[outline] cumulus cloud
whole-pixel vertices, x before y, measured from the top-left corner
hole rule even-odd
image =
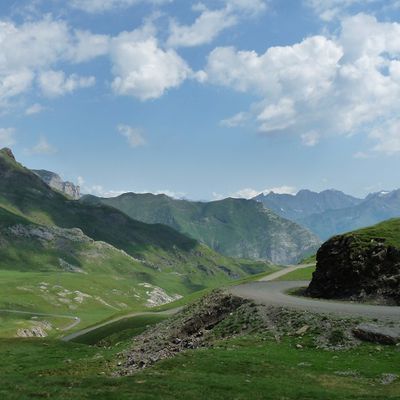
[[[319,142],[320,136],[318,132],[314,131],[309,131],[311,132],[308,132],[301,134],[301,139],[304,145],[309,147],[313,147],[314,146]]]
[[[305,4],[314,10],[317,15],[324,21],[330,21],[341,16],[348,11],[351,7],[361,5],[365,6],[365,5],[379,1],[380,0],[306,0]],[[389,3],[394,0],[388,0]]]
[[[56,97],[71,93],[78,89],[92,87],[95,83],[95,77],[91,76],[87,77],[82,77],[75,74],[68,76],[67,77],[63,71],[56,71],[51,70],[40,73],[38,80],[39,86],[44,94],[49,97]]]
[[[25,110],[25,114],[29,116],[30,115],[31,115],[37,114],[42,112],[47,108],[38,103],[35,103],[30,106]]]
[[[202,79],[207,82],[228,87],[239,92],[249,93],[259,100],[250,106],[248,113],[252,116],[251,120],[257,123],[260,131],[266,134],[273,132],[287,132],[300,135],[304,145],[313,146],[325,135],[351,135],[364,132],[377,143],[374,150],[384,152],[398,152],[396,128],[400,113],[400,105],[398,101],[400,93],[400,23],[380,23],[375,17],[362,14],[343,19],[339,33],[336,37],[313,36],[291,46],[269,48],[265,53],[259,54],[253,51],[243,51],[230,47],[218,47],[210,53]],[[382,121],[393,121],[387,129],[377,129],[382,125]],[[235,116],[226,120],[228,126],[235,126]]]
[[[242,126],[248,121],[251,116],[249,113],[245,112],[240,112],[229,118],[221,120],[220,125],[226,127],[230,128]]]
[[[37,144],[35,145],[31,148],[26,151],[30,154],[39,155],[49,155],[54,154],[58,151],[55,147],[50,144],[44,136],[41,136]]]
[[[217,37],[219,33],[237,23],[237,17],[229,12],[227,9],[217,10],[211,10],[205,9],[195,21],[192,25],[181,25],[175,21],[172,21],[170,25],[170,35],[168,39],[168,45],[174,47],[191,47],[209,43]]]
[[[134,148],[142,146],[146,144],[146,142],[140,129],[132,127],[128,125],[120,124],[117,128],[120,134],[125,137],[130,147]]]
[[[131,32],[124,32],[112,40],[111,49],[111,59],[113,64],[112,71],[115,77],[112,83],[113,90],[120,95],[127,95],[136,97],[143,101],[160,97],[169,89],[177,87],[191,75],[191,70],[185,61],[172,49],[165,50],[160,47],[158,42],[151,29],[147,27]]]
[[[226,0],[224,8],[215,9],[211,10],[201,3],[193,7],[195,11],[199,11],[200,15],[196,19],[191,25],[183,25],[175,20],[170,21],[170,34],[166,44],[172,47],[191,47],[206,44],[211,42],[223,31],[237,24],[242,18],[256,15],[265,11],[267,7],[265,1],[261,0]]]
[[[173,0],[72,0],[70,2],[70,6],[77,9],[90,13],[101,13],[112,10],[118,8],[125,8],[130,7],[136,5],[140,3],[159,4],[171,2]]]
[[[108,38],[103,35],[95,35],[85,31],[74,30],[64,21],[52,19],[49,15],[42,18],[42,19],[23,23],[18,25],[10,21],[0,21],[0,105],[5,103],[14,97],[20,95],[29,90],[37,77],[43,74],[54,66],[61,63],[80,63],[108,53]],[[63,82],[66,90],[72,87],[85,87],[89,82],[70,77],[69,82]]]
[[[271,192],[273,192],[277,194],[295,194],[297,193],[297,189],[291,186],[282,186],[278,187],[275,187],[269,188],[262,190],[258,190],[250,188],[248,188],[242,189],[230,195],[230,197],[237,198],[251,199],[255,197],[260,194],[267,194]]]
[[[8,147],[14,145],[16,141],[15,138],[15,129],[13,128],[0,128],[0,147]]]

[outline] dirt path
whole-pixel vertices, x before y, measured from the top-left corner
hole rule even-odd
[[[93,331],[97,329],[119,321],[123,319],[146,315],[173,315],[179,311],[183,307],[179,307],[173,309],[160,312],[138,312],[132,313],[118,317],[108,321],[84,329],[73,333],[63,337],[61,340],[67,342]]]
[[[293,265],[289,265],[285,268],[283,269],[268,275],[258,280],[261,281],[272,281],[283,276],[287,275],[287,274],[296,270],[301,269],[307,268],[315,265],[315,263],[311,263],[309,264]]]
[[[76,326],[82,321],[79,317],[66,315],[53,314],[30,312],[15,310],[4,309],[0,309],[0,312],[7,313],[21,314],[25,315],[40,316],[62,318],[74,320],[75,321],[66,327],[59,329],[62,331],[67,331],[74,328]]]
[[[262,281],[249,283],[229,288],[228,291],[233,294],[241,297],[250,299],[260,304],[278,306],[324,314],[336,314],[341,316],[369,318],[396,322],[400,321],[400,307],[390,306],[378,306],[348,302],[343,302],[313,299],[304,297],[288,295],[287,292],[292,289],[308,286],[309,281],[276,281],[274,282]]]

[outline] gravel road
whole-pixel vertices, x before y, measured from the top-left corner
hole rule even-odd
[[[286,307],[288,308],[309,311],[324,314],[335,314],[340,316],[355,317],[361,317],[386,321],[400,322],[400,307],[390,306],[380,306],[337,301],[317,300],[304,297],[287,295],[287,291],[293,289],[308,286],[309,281],[259,281],[231,287],[227,290],[233,294],[241,297],[250,299],[260,304]]]

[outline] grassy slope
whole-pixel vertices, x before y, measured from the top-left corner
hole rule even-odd
[[[254,201],[239,199],[227,199],[207,203],[173,199],[163,195],[141,194],[128,193],[117,197],[109,199],[102,199],[91,196],[84,197],[81,201],[87,204],[104,204],[115,207],[133,218],[149,223],[163,223],[206,244],[212,248],[224,254],[238,257],[271,259],[275,262],[288,263],[298,259],[298,257],[314,250],[318,242],[314,236],[296,224],[280,217],[265,208],[261,204]],[[285,259],[285,253],[290,255]]]
[[[400,249],[400,219],[391,219],[370,227],[361,229],[357,231],[351,232],[345,235],[352,235],[359,240],[361,244],[368,245],[372,240],[379,239],[384,239],[386,244]]]
[[[0,309],[13,309],[37,312],[78,315],[82,320],[81,328],[126,310],[144,310],[148,289],[138,284],[145,282],[163,288],[169,294],[179,294],[185,296],[208,287],[217,287],[231,280],[268,270],[272,267],[264,262],[231,259],[220,255],[168,227],[147,224],[132,220],[121,212],[106,206],[92,206],[69,200],[61,194],[52,190],[33,174],[7,155],[4,151],[0,151]],[[127,255],[107,245],[59,239],[44,243],[36,237],[13,236],[8,229],[16,224],[31,227],[60,226],[64,228],[78,227],[94,239],[106,241],[126,251]],[[65,272],[60,267],[60,258],[81,269],[87,274]],[[9,334],[9,327],[18,324],[18,319],[9,317],[6,330],[0,334]],[[90,296],[79,302],[73,299],[77,290]],[[47,284],[47,289],[41,288],[43,282]],[[129,254],[141,260],[134,260]]]
[[[347,236],[352,236],[357,239],[355,245],[364,246],[368,246],[371,242],[371,240],[381,239],[385,241],[386,244],[400,249],[400,218],[395,218],[380,223],[370,227],[364,228],[344,234]],[[305,264],[309,263],[316,262],[316,254],[306,258],[301,261],[300,264]]]
[[[277,279],[277,280],[282,281],[303,281],[310,280],[312,279],[312,275],[315,270],[315,266],[310,266],[310,267],[299,269],[291,272]]]
[[[384,373],[400,374],[400,353],[389,346],[376,351],[376,345],[364,345],[354,350],[338,352],[323,351],[307,345],[307,339],[285,338],[280,344],[264,336],[249,336],[227,341],[212,349],[189,351],[174,358],[160,363],[155,366],[132,377],[114,378],[105,376],[113,365],[113,357],[122,349],[119,345],[111,349],[94,348],[89,346],[52,341],[16,340],[0,340],[0,374],[1,380],[0,397],[9,400],[38,398],[69,399],[73,398],[120,399],[131,399],[133,392],[135,399],[245,399],[283,398],[288,400],[311,399],[326,400],[367,399],[398,399],[400,394],[400,379],[388,385],[382,385],[380,381]],[[295,346],[300,341],[304,347],[299,350]]]

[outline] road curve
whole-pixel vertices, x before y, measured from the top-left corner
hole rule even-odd
[[[181,306],[176,308],[159,312],[136,312],[121,316],[115,318],[99,324],[81,330],[70,334],[61,338],[62,341],[68,342],[79,337],[84,335],[97,329],[119,321],[124,319],[138,316],[149,315],[173,315],[183,308]]]
[[[308,286],[309,281],[276,281],[272,282],[264,281],[259,281],[228,288],[227,290],[234,295],[253,300],[259,304],[283,307],[299,310],[314,312],[322,314],[335,314],[339,316],[350,317],[359,317],[387,321],[400,322],[400,307],[392,306],[381,306],[324,300],[289,295],[287,292],[293,289]]]
[[[308,263],[310,264],[293,265],[289,265],[284,268],[280,270],[270,274],[258,280],[261,281],[272,281],[286,275],[291,272],[295,271],[299,269],[302,269],[310,267],[315,266],[315,263]]]
[[[0,309],[0,313],[10,313],[27,315],[38,316],[43,316],[59,318],[72,319],[74,322],[67,326],[68,327],[60,328],[61,331],[67,331],[74,328],[76,326],[82,321],[79,317],[67,315],[54,314],[50,314],[37,312],[31,312],[16,310],[4,309]]]

